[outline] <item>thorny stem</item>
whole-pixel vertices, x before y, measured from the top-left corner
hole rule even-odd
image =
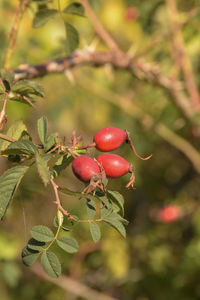
[[[59,186],[55,183],[53,179],[50,180],[53,187],[55,193],[56,199],[55,203],[57,204],[57,209],[61,211],[62,213],[63,211],[63,214],[67,216],[68,220],[73,224],[73,220],[74,220],[70,213],[62,207],[59,196],[58,192]]]
[[[130,135],[128,131],[126,131],[127,138],[126,141],[128,143],[132,150],[135,155],[142,160],[147,160],[151,158],[152,156],[152,154],[145,158],[142,157],[137,153],[135,148],[131,140]]]
[[[17,35],[19,28],[20,23],[25,10],[28,5],[30,1],[31,0],[22,0],[16,13],[14,22],[10,33],[8,45],[4,62],[4,68],[8,68],[9,67],[10,59],[12,55],[17,38]]]

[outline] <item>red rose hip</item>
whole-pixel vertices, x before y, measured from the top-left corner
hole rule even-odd
[[[124,142],[128,143],[131,149],[137,157],[143,160],[147,160],[153,155],[147,156],[149,157],[143,158],[137,154],[136,150],[131,140],[130,135],[128,131],[113,127],[105,127],[97,132],[94,137],[92,141],[95,142],[87,147],[91,147],[95,146],[99,151],[103,152],[107,152],[112,151],[120,147]]]
[[[104,153],[106,154],[102,154],[97,157],[97,161],[101,164],[106,174],[106,177],[115,178],[121,177],[122,176],[128,173],[130,173],[132,174],[129,182],[126,187],[132,186],[133,188],[135,178],[133,168],[133,166],[127,161],[122,157],[116,154],[108,153]]]
[[[90,157],[83,155],[82,156],[76,157],[73,162],[72,164],[72,168],[73,172],[77,178],[86,183],[90,181],[93,175],[98,174],[100,174],[100,168],[98,164],[95,160]]]
[[[112,151],[118,148],[119,147],[126,141],[127,137],[126,131],[118,128],[112,127],[107,127],[98,131],[95,135],[93,140],[98,150],[104,152]]]

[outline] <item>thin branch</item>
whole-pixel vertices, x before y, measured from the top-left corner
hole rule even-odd
[[[178,67],[179,67],[183,70],[185,84],[189,94],[190,98],[191,99],[194,111],[199,111],[200,109],[200,98],[198,90],[195,81],[194,73],[193,72],[191,63],[188,55],[187,54],[185,45],[180,26],[178,18],[178,13],[176,4],[176,0],[166,0],[166,1],[171,28],[172,34],[171,45],[172,43],[172,51],[174,60]]]
[[[55,203],[57,204],[57,209],[61,211],[62,213],[63,211],[63,214],[67,216],[68,220],[73,224],[73,220],[74,220],[71,214],[66,210],[62,207],[59,196],[58,192],[59,186],[55,183],[53,179],[50,180],[54,190],[56,199]]]
[[[20,23],[24,13],[30,1],[31,0],[22,0],[16,13],[12,28],[9,36],[8,46],[6,52],[6,54],[4,62],[4,68],[9,68],[10,59],[12,55],[16,42],[17,38],[17,34],[19,29]]]
[[[82,0],[82,4],[87,12],[89,17],[92,22],[97,33],[107,45],[111,51],[112,51],[118,55],[123,56],[124,54],[119,47],[111,35],[107,32],[98,19],[92,8],[89,3],[88,0]]]
[[[39,264],[36,264],[32,266],[30,270],[36,275],[40,278],[41,278],[58,286],[68,292],[72,293],[72,294],[83,298],[89,300],[118,300],[118,299],[97,291],[89,287],[82,283],[72,279],[71,278],[64,275],[62,275],[57,279],[52,278],[45,274],[43,270]]]

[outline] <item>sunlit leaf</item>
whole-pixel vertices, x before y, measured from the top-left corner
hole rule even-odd
[[[17,166],[6,171],[0,178],[0,219],[2,219],[5,214],[8,207],[20,182],[25,173],[28,169],[30,167],[26,166]]]
[[[8,145],[8,146],[5,150],[0,153],[3,155],[30,155],[30,156],[34,155],[38,151],[36,146],[30,141],[26,140],[21,140],[14,142]]]
[[[58,11],[54,9],[43,9],[45,10],[41,10],[36,13],[33,20],[33,26],[34,28],[38,28],[42,26],[46,23],[58,13]]]
[[[38,154],[40,153],[36,153],[36,163],[38,171],[39,174],[45,186],[48,184],[51,178],[51,173],[47,164],[47,163],[50,158],[49,154],[47,157],[47,155],[42,157]]]
[[[40,118],[37,123],[38,129],[38,134],[43,145],[46,143],[47,137],[48,124],[47,123],[47,118],[43,116],[43,117]]]
[[[74,2],[70,4],[63,10],[64,13],[73,14],[80,16],[84,16],[84,8],[81,3],[77,2]]]
[[[76,29],[75,28],[75,27],[68,23],[65,23],[66,35],[66,51],[68,55],[70,54],[78,47],[79,43],[79,35]]]
[[[24,131],[27,131],[27,129],[24,123],[20,120],[18,122],[18,120],[12,123],[14,124],[11,125],[6,133],[6,135],[16,140],[18,140],[21,136]],[[6,141],[0,138],[0,149],[1,151],[6,149],[11,142]]]

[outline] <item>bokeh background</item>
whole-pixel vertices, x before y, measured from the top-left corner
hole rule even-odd
[[[33,137],[35,142],[39,142],[36,127],[37,119],[43,115],[47,116],[49,123],[49,133],[57,132],[69,142],[73,130],[83,136],[85,143],[90,143],[98,130],[107,126],[113,126],[129,130],[137,150],[142,155],[154,154],[150,161],[140,161],[125,144],[115,152],[122,155],[135,166],[136,182],[134,190],[126,190],[125,186],[128,180],[128,175],[121,178],[109,181],[109,188],[120,191],[125,199],[125,216],[129,222],[127,229],[127,239],[122,238],[115,230],[107,226],[102,227],[102,240],[97,245],[92,242],[87,223],[74,230],[73,235],[80,243],[80,251],[74,255],[70,255],[59,249],[55,250],[62,262],[63,273],[96,290],[120,299],[129,300],[187,300],[200,299],[200,212],[199,208],[200,192],[200,177],[194,169],[189,159],[169,141],[161,138],[155,128],[160,122],[189,142],[198,150],[200,145],[199,138],[194,135],[190,123],[186,121],[171,100],[167,92],[156,86],[135,78],[125,70],[114,70],[110,65],[98,68],[87,66],[78,67],[65,74],[47,76],[37,80],[45,89],[46,95],[45,99],[38,99],[35,110],[23,104],[13,102],[8,104],[8,121],[5,131],[14,120],[23,119]],[[0,223],[0,300],[33,300],[88,299],[84,297],[77,297],[47,280],[42,280],[22,264],[20,254],[29,237],[29,231],[32,226],[40,224],[51,226],[56,210],[52,188],[45,188],[37,174],[36,169],[32,168],[24,178],[4,220]],[[174,63],[170,35],[165,36],[170,27],[167,5],[164,0],[92,0],[92,5],[105,28],[111,32],[121,48],[132,56],[143,58],[158,65],[164,74],[182,79],[183,75]],[[37,64],[52,59],[65,56],[64,40],[65,36],[62,22],[57,16],[41,28],[33,29],[32,22],[35,6],[31,4],[22,21],[11,65],[13,70],[23,63]],[[197,86],[200,86],[200,0],[177,0],[180,22],[187,20],[182,28],[187,53],[192,64]],[[0,0],[0,61],[2,66],[8,34],[13,22],[18,1]],[[106,50],[105,46],[95,34],[94,29],[88,18],[73,17],[69,20],[75,25],[80,34],[80,48],[96,45],[96,50]],[[69,166],[56,181],[60,184],[74,190],[82,190],[84,186],[74,176]],[[62,195],[63,204],[69,211],[82,217],[86,216],[85,208],[79,199]],[[160,210],[167,205],[177,205],[180,212],[178,219],[168,223],[158,217]],[[0,174],[10,166],[5,158],[0,158]],[[99,151],[91,150],[91,155],[96,156]],[[62,0],[63,7],[70,2]],[[57,1],[53,1],[53,5],[57,6]]]

